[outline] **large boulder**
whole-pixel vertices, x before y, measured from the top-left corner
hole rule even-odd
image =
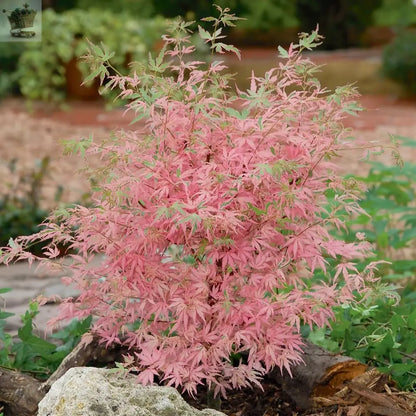
[[[130,375],[124,376],[106,369],[87,367],[77,367],[69,369],[66,374],[53,384],[49,392],[39,404],[38,416],[226,416],[222,413],[211,409],[206,409],[202,411],[196,409],[187,404],[176,390],[170,387],[148,386],[143,386],[137,383],[134,376]]]

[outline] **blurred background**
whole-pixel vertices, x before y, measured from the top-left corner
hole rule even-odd
[[[321,82],[330,88],[351,81],[357,81],[363,93],[416,94],[416,1],[409,0],[216,0],[221,7],[229,7],[237,15],[245,19],[229,32],[229,41],[248,53],[242,55],[248,59],[241,63],[231,63],[232,70],[237,72],[243,84],[253,68],[262,71],[270,65],[271,49],[279,45],[286,46],[297,39],[298,32],[310,32],[319,24],[319,32],[326,38],[315,57],[329,63],[321,75]],[[42,31],[43,41],[36,44],[24,42],[17,45],[6,42],[0,43],[0,98],[10,96],[22,96],[28,99],[50,102],[60,102],[72,97],[95,100],[98,96],[96,84],[80,90],[79,86],[88,69],[79,62],[79,58],[86,52],[86,37],[93,42],[102,42],[116,53],[112,63],[121,72],[126,71],[128,61],[146,59],[148,51],[153,51],[160,47],[160,38],[170,20],[180,15],[189,20],[196,20],[215,13],[210,0],[98,0],[43,0]],[[6,15],[0,12],[0,26],[7,25]],[[337,55],[323,55],[323,51],[344,51]],[[348,64],[342,57],[352,58],[353,62]]]

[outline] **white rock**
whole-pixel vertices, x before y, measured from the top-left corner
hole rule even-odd
[[[123,376],[110,370],[91,367],[77,367],[70,370],[52,385],[51,389],[39,404],[38,416],[226,416],[222,413],[211,409],[199,411],[185,402],[176,389],[170,387],[144,386],[137,384],[135,377],[131,375]]]

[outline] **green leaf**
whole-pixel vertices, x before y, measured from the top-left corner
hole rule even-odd
[[[412,240],[416,239],[416,228],[408,228],[403,231],[402,239],[407,242],[408,242],[411,240]]]
[[[345,330],[344,335],[343,344],[343,348],[348,356],[355,348],[355,344],[351,334],[350,330]]]
[[[56,349],[56,345],[34,335],[32,335],[27,339],[25,343],[33,348],[33,350],[37,353],[42,356],[46,356],[52,352]]]
[[[179,221],[178,220],[178,224],[181,224],[189,222],[192,224],[192,229],[194,232],[197,228],[198,224],[202,221],[201,217],[197,214],[195,213],[194,213],[187,215],[187,216]]]
[[[91,324],[92,320],[92,315],[80,321],[77,319],[73,319],[69,324],[59,331],[53,334],[52,337],[56,339],[59,339],[66,343],[66,342],[70,341],[73,343],[77,341],[80,337],[90,329]]]
[[[202,21],[211,22],[216,21],[218,20],[214,17],[210,16],[209,17],[201,18]]]
[[[393,348],[395,346],[395,342],[391,334],[387,333],[382,340],[374,344],[374,350],[379,357],[388,354]]]
[[[414,330],[416,330],[416,307],[411,314],[410,312],[410,314],[407,319],[407,323],[408,327]]]
[[[233,108],[229,107],[230,108],[226,108],[225,110],[229,115],[238,119],[242,120],[246,119],[250,111],[248,108],[243,109],[241,113],[237,110]]]
[[[310,332],[308,336],[308,340],[315,344],[329,351],[339,351],[339,346],[338,342],[335,341],[330,339],[326,334],[326,328],[315,328]]]
[[[15,315],[15,314],[10,312],[0,311],[0,320],[6,319],[10,317]]]
[[[389,241],[388,234],[387,232],[383,232],[378,235],[377,236],[377,244],[380,248],[384,249],[388,247],[389,245]]]
[[[395,140],[399,141],[402,146],[411,147],[416,147],[416,142],[414,138],[398,135],[394,134],[390,134],[390,137]]]
[[[183,259],[182,259],[184,263],[191,265],[195,265],[196,264],[196,260],[195,260],[194,256],[190,255],[183,257]]]
[[[32,321],[31,319],[27,319],[25,323],[22,327],[18,329],[18,335],[20,339],[24,342],[28,340],[32,335],[33,328]],[[27,311],[26,314],[28,313]]]
[[[108,71],[103,65],[99,67],[91,73],[83,80],[83,84],[86,84],[94,79],[98,76],[100,76],[100,77],[108,75]]]
[[[401,376],[408,373],[409,371],[413,371],[413,373],[416,369],[416,365],[412,362],[409,362],[405,363],[398,363],[392,364],[389,368],[390,371],[393,376]]]
[[[251,203],[249,201],[247,204],[248,206],[256,215],[261,216],[267,213],[265,212],[267,211],[264,211],[258,208]]]
[[[212,37],[210,33],[204,29],[199,25],[198,26],[198,31],[201,38],[208,41],[212,40]]]
[[[289,54],[288,54],[287,50],[280,46],[278,46],[279,56],[283,58],[289,58]]]

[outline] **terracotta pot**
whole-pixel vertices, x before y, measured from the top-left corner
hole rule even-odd
[[[69,62],[65,64],[66,87],[67,97],[72,98],[84,100],[92,100],[96,99],[100,96],[98,91],[99,85],[99,80],[96,78],[90,86],[82,85],[83,80],[83,76],[77,65],[77,59],[73,57]]]
[[[395,36],[394,30],[390,27],[385,27],[371,26],[366,29],[362,36],[362,42],[363,46],[368,47],[372,47],[383,46],[391,42]]]

